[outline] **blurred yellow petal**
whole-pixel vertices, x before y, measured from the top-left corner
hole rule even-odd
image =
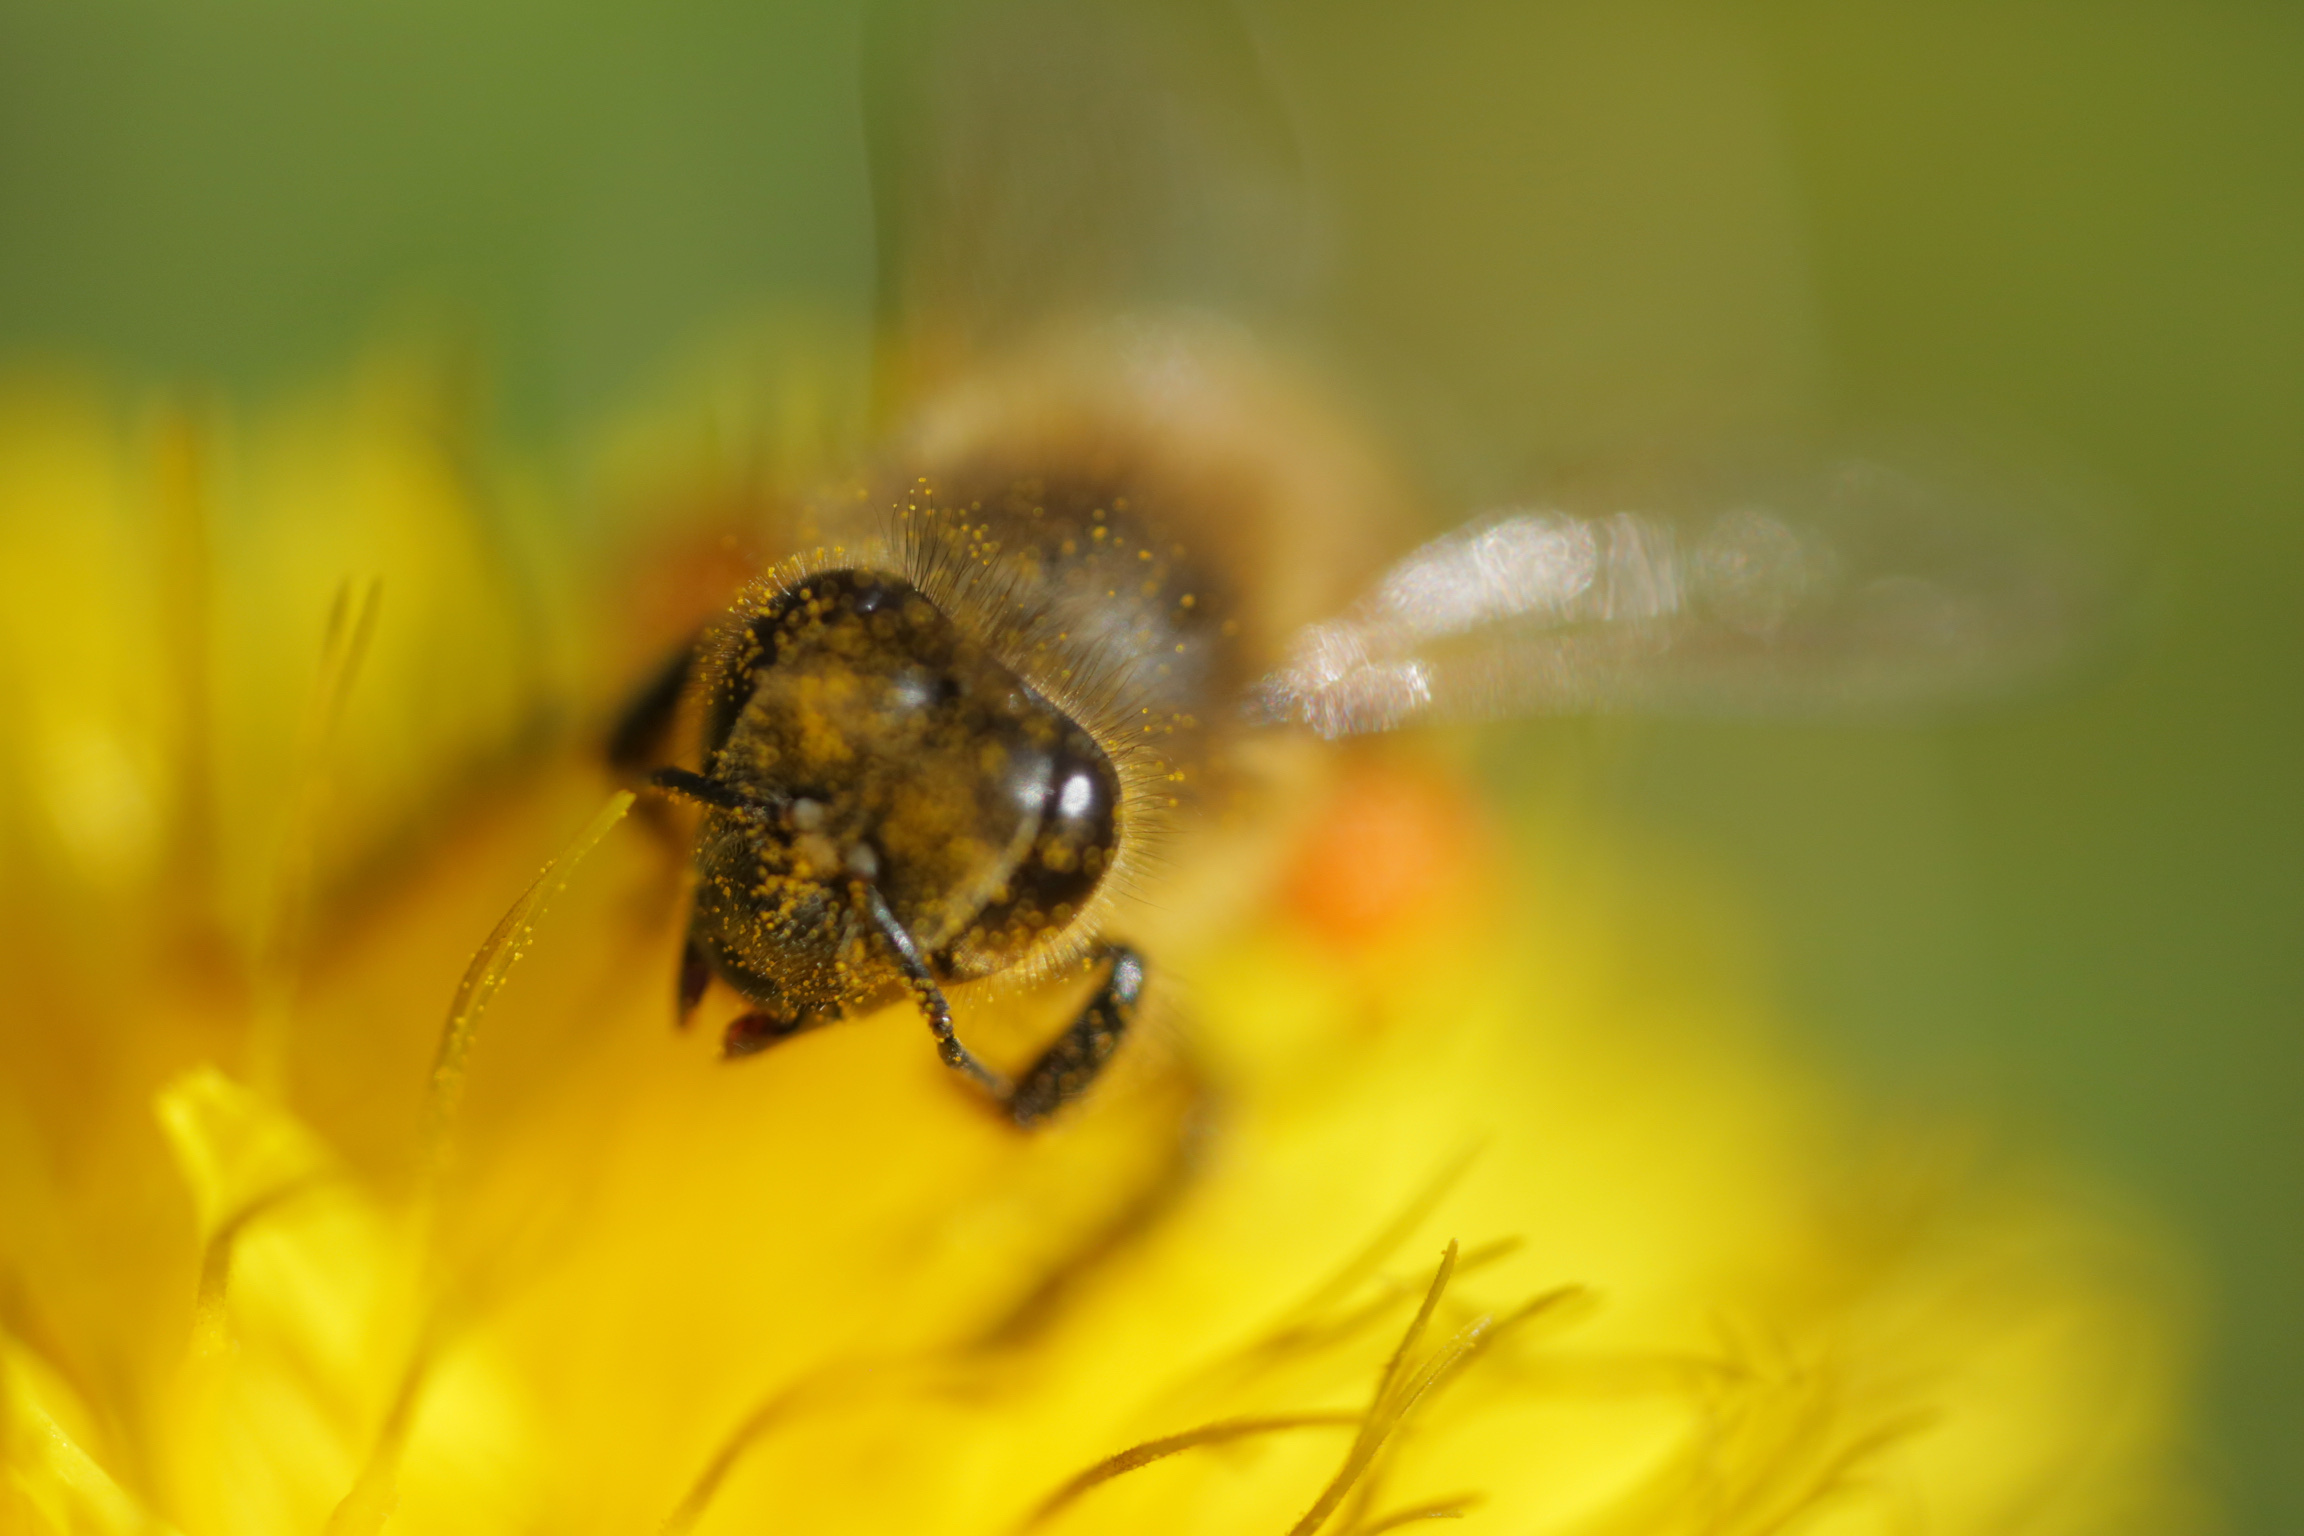
[[[179,1390],[181,1423],[199,1430],[174,1446],[174,1499],[194,1524],[257,1531],[311,1529],[343,1493],[356,1469],[380,1382],[389,1380],[407,1343],[403,1321],[406,1298],[392,1295],[406,1265],[380,1213],[350,1182],[319,1140],[264,1097],[204,1066],[171,1083],[158,1097],[157,1113],[201,1220],[201,1313]]]
[[[122,1490],[83,1446],[85,1412],[57,1374],[15,1340],[0,1335],[0,1459],[7,1486],[0,1493],[0,1512],[9,1531],[101,1534],[105,1536],[158,1536],[169,1529]]]
[[[739,1066],[669,1020],[683,851],[647,818],[601,814],[605,776],[553,721],[603,711],[651,616],[588,608],[572,556],[515,558],[533,528],[434,373],[400,359],[331,399],[254,422],[114,412],[95,393],[24,389],[0,402],[1,686],[21,731],[0,752],[5,959],[16,986],[0,1041],[0,1253],[9,1517],[29,1529],[238,1533],[662,1530],[1385,1532],[1432,1521],[1590,1535],[2148,1530],[2183,1519],[2176,1308],[2155,1248],[2054,1181],[1871,1127],[1776,1049],[1713,894],[1563,817],[1496,829],[1437,757],[1348,755],[1307,802],[1292,871],[1229,933],[1161,959],[1156,1007],[1104,1086],[1045,1133],[1022,1135],[951,1078],[906,1009],[807,1034]],[[969,1037],[1003,1068],[1030,1054],[1065,1001],[960,992]],[[686,484],[698,505],[751,506],[759,461],[727,451]],[[374,576],[383,595],[365,659],[329,609]],[[167,658],[190,624],[214,686],[188,703]]]

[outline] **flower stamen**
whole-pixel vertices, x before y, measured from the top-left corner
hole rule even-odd
[[[494,928],[468,965],[452,1002],[435,1057],[426,1100],[424,1139],[426,1176],[436,1182],[444,1170],[449,1153],[448,1136],[465,1087],[468,1056],[481,1019],[532,940],[537,922],[566,884],[576,866],[626,814],[636,798],[631,791],[617,791],[569,846],[549,863]]]
[[[292,994],[309,924],[316,846],[325,811],[329,753],[373,636],[382,595],[380,577],[357,587],[348,577],[336,589],[324,638],[320,666],[300,724],[294,755],[287,815],[258,946],[249,1040],[249,1079],[254,1086],[278,1099],[284,1086]]]
[[[1434,1520],[1463,1518],[1485,1500],[1480,1494],[1462,1494],[1396,1510],[1367,1524],[1353,1527],[1347,1536],[1378,1536],[1413,1523]]]
[[[1087,1492],[1105,1482],[1185,1450],[1303,1428],[1329,1427],[1348,1428],[1363,1424],[1364,1414],[1340,1410],[1324,1412],[1244,1417],[1217,1421],[1133,1446],[1096,1463],[1055,1490],[1017,1527],[1021,1531],[1035,1530]]]
[[[1458,1244],[1451,1240],[1417,1314],[1384,1371],[1361,1430],[1337,1474],[1291,1531],[1289,1536],[1313,1536],[1376,1463],[1381,1452],[1423,1401],[1440,1390],[1490,1349],[1503,1334],[1583,1293],[1583,1286],[1566,1286],[1541,1294],[1500,1319],[1484,1314],[1474,1319],[1431,1354],[1410,1366],[1409,1357],[1426,1329],[1458,1267]]]
[[[1310,1536],[1324,1524],[1372,1461],[1395,1427],[1439,1377],[1430,1363],[1408,1378],[1406,1368],[1410,1353],[1423,1335],[1452,1277],[1460,1254],[1457,1241],[1449,1241],[1433,1279],[1418,1310],[1380,1376],[1375,1393],[1342,1467],[1291,1531],[1289,1536]],[[1442,1352],[1443,1364],[1461,1356],[1463,1333]]]

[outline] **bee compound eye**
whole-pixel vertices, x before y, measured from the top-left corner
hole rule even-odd
[[[1038,800],[1039,823],[1026,850],[1005,877],[1003,895],[984,909],[971,926],[970,945],[987,965],[1010,963],[1042,938],[1067,926],[1085,907],[1116,860],[1121,829],[1118,818],[1120,783],[1110,759],[1086,732],[1068,724],[1049,755],[1045,790]]]

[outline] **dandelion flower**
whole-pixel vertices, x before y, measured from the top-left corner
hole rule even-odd
[[[903,1009],[808,1035],[737,1067],[667,1021],[679,874],[564,727],[610,691],[567,636],[636,622],[580,610],[521,481],[468,441],[421,366],[401,364],[274,418],[122,411],[94,388],[26,384],[0,399],[0,942],[9,979],[0,1071],[0,1530],[253,1536],[330,1531],[1380,1532],[1459,1517],[1472,1529],[1617,1535],[2135,1530],[2178,1515],[2171,1336],[2148,1251],[2035,1180],[1960,1178],[1853,1133],[1847,1109],[1769,1049],[1750,985],[1707,944],[1704,902],[1592,836],[1555,828],[1507,861],[1446,768],[1408,753],[1348,765],[1250,922],[1173,958],[1174,1023],[1053,1129],[1022,1135],[955,1086]]]

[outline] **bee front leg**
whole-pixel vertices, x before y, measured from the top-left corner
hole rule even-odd
[[[713,968],[702,947],[691,934],[684,938],[677,978],[676,1025],[683,1030],[687,1028],[713,977]]]
[[[753,1009],[735,1018],[726,1026],[722,1040],[723,1059],[732,1060],[755,1054],[822,1022],[784,1010]]]
[[[851,896],[860,917],[877,933],[932,1031],[943,1063],[964,1075],[997,1100],[1007,1103],[1012,1090],[1005,1078],[979,1062],[958,1038],[950,1005],[918,944],[895,916],[876,886],[867,880],[858,880],[851,885]]]
[[[677,712],[694,670],[696,643],[691,641],[678,648],[629,698],[611,728],[603,750],[609,766],[622,774],[638,774],[661,760],[670,743]]]
[[[1143,959],[1127,946],[1108,944],[1099,947],[1110,962],[1106,979],[1062,1036],[1020,1077],[1004,1101],[1008,1113],[1018,1126],[1034,1128],[1086,1092],[1118,1049],[1134,1018],[1146,980]]]
[[[677,983],[676,1025],[687,1029],[697,1007],[716,975],[728,982],[752,1007],[726,1024],[722,1040],[722,1057],[731,1060],[753,1055],[793,1035],[826,1022],[824,1016],[804,1014],[781,999],[771,983],[741,968],[715,963],[692,929],[683,943]]]
[[[1086,1091],[1115,1052],[1133,1020],[1144,984],[1145,970],[1141,957],[1125,946],[1106,944],[1099,951],[1111,963],[1105,981],[1062,1036],[1014,1083],[980,1063],[958,1039],[949,1006],[926,959],[871,882],[858,880],[851,889],[859,914],[876,929],[929,1024],[945,1063],[983,1088],[1021,1128],[1035,1128]]]

